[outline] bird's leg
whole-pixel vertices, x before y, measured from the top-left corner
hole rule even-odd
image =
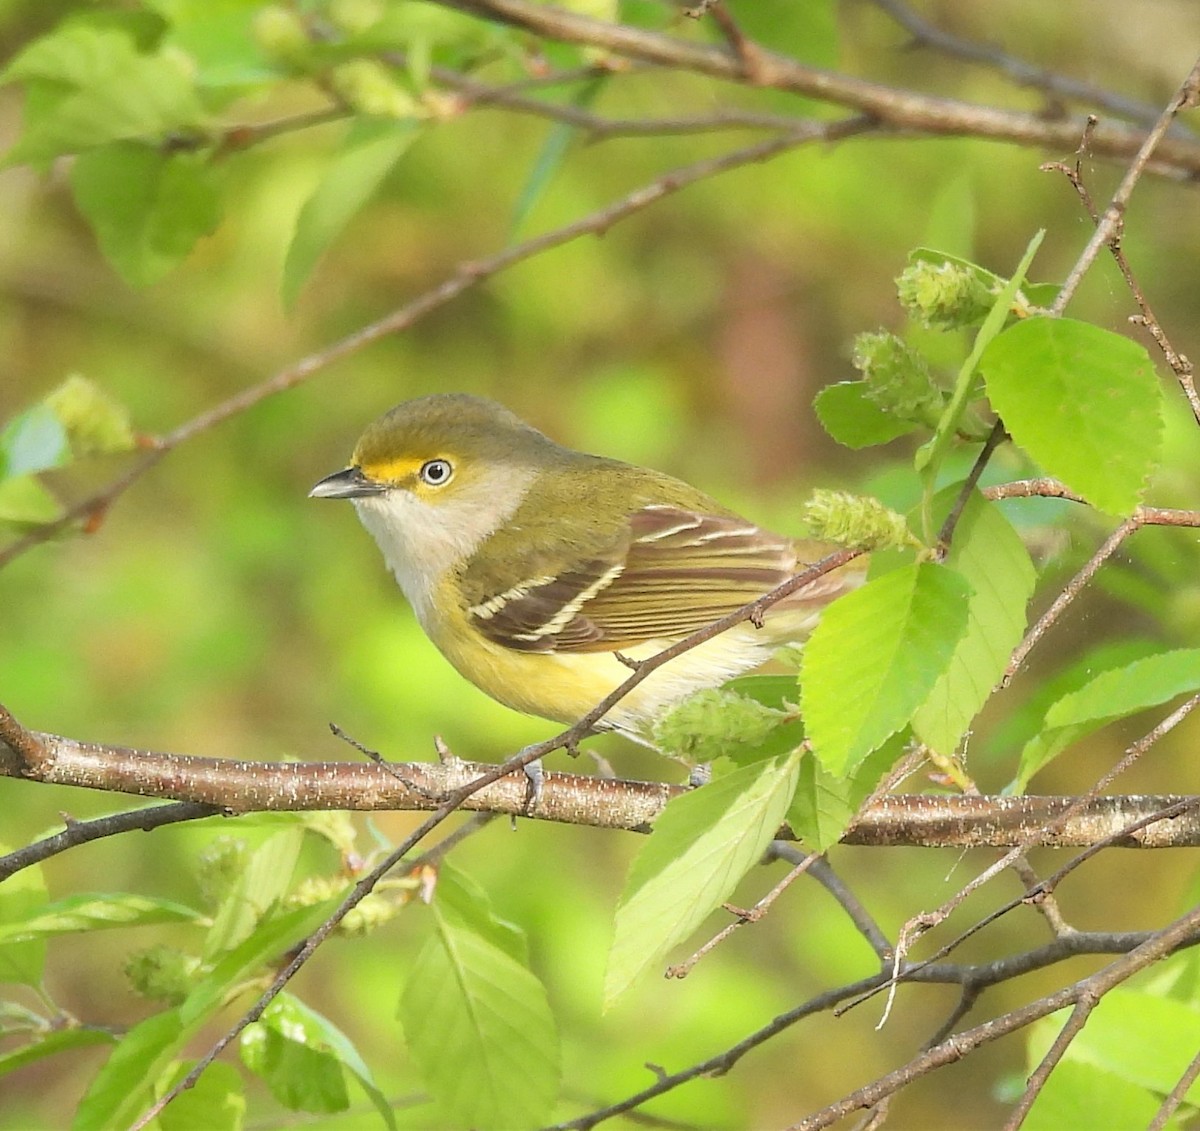
[[[526,815],[531,815],[542,797],[545,775],[540,757],[523,765],[522,770],[527,780],[526,795],[523,805],[523,810]]]

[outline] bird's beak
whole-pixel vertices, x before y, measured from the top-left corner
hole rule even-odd
[[[369,478],[355,465],[322,478],[309,492],[309,497],[344,499],[350,499],[380,494],[386,490],[385,485]]]

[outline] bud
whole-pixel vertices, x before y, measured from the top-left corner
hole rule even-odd
[[[310,906],[324,901],[343,897],[347,890],[347,881],[339,877],[314,877],[307,878],[300,882],[286,900],[287,908],[297,908]]]
[[[127,410],[104,392],[94,381],[74,374],[46,397],[44,402],[61,423],[73,454],[78,457],[128,451],[135,447],[136,440]]]
[[[144,950],[135,952],[125,961],[124,972],[134,992],[140,996],[172,1006],[181,1003],[190,991],[201,962],[197,957],[161,944]]]
[[[789,717],[786,713],[728,689],[704,689],[682,700],[655,723],[652,735],[654,745],[664,754],[690,764],[708,762],[742,747],[760,744]]]
[[[336,94],[357,112],[374,117],[410,118],[422,115],[422,109],[411,95],[396,83],[389,69],[377,60],[364,58],[349,61],[336,67],[331,73],[330,82]]]
[[[936,427],[945,404],[946,394],[935,382],[922,355],[893,334],[881,331],[876,333],[865,332],[857,335],[853,346],[852,362],[862,375],[867,399],[888,414],[915,423]]]
[[[381,0],[332,0],[328,8],[328,17],[335,26],[350,35],[360,34],[375,26],[385,15],[385,6]]]
[[[194,871],[205,905],[210,908],[219,907],[232,890],[244,870],[248,856],[248,846],[244,840],[230,836],[220,836],[210,843],[200,854]]]
[[[891,548],[919,547],[921,543],[910,532],[905,518],[874,498],[818,489],[805,505],[803,513],[805,521],[814,537],[844,546],[874,551]]]
[[[338,932],[347,937],[362,937],[389,921],[398,914],[400,905],[385,896],[373,892],[364,897],[359,903],[346,914],[338,926]]]
[[[303,68],[309,57],[312,44],[307,27],[301,17],[294,11],[281,5],[271,5],[258,12],[253,20],[253,32],[256,42],[270,58],[290,66]]]
[[[936,263],[920,260],[910,264],[896,280],[899,301],[912,317],[930,329],[953,329],[970,325],[982,319],[992,307],[995,295],[977,273],[962,265],[950,262]]]

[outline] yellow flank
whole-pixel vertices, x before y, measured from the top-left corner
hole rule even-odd
[[[423,622],[430,639],[463,676],[493,698],[516,710],[573,725],[633,674],[612,652],[519,652],[486,639],[474,631],[451,586],[442,585],[433,603],[438,612]],[[770,617],[761,630],[745,622],[665,663],[623,697],[596,725],[601,728],[612,727],[645,738],[650,725],[668,706],[694,691],[716,685],[765,663],[782,642],[804,636],[818,618],[818,611],[811,609]],[[675,642],[666,638],[646,641],[621,653],[631,660],[645,660]]]

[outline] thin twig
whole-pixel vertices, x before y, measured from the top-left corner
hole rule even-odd
[[[1125,211],[1134,188],[1145,172],[1152,156],[1161,144],[1179,112],[1187,106],[1194,104],[1200,84],[1200,61],[1198,59],[1176,93],[1144,140],[1096,226],[1092,237],[1077,260],[1051,307],[1052,315],[1061,315],[1102,247],[1108,244],[1119,244],[1122,231]],[[1090,136],[1091,144],[1095,144],[1097,134],[1094,130]]]
[[[726,905],[726,909],[736,916],[734,920],[716,933],[681,963],[668,967],[666,974],[667,978],[685,979],[699,961],[734,933],[740,927],[759,921],[766,913],[770,907],[789,886],[819,860],[821,853],[811,852],[805,856],[777,883],[749,909],[737,909]]]
[[[1131,322],[1144,327],[1158,346],[1183,391],[1196,420],[1200,424],[1200,396],[1195,385],[1194,367],[1189,358],[1173,347],[1134,275],[1119,239],[1115,238],[1108,241],[1110,251],[1140,312],[1130,318]],[[1081,156],[1089,141],[1090,131],[1085,136],[1072,166],[1057,161],[1041,165],[1042,170],[1059,172],[1066,176],[1079,197],[1093,224],[1099,225],[1100,218],[1083,177]],[[1089,119],[1089,125],[1095,127],[1095,117]],[[1194,101],[1194,91],[1188,97]]]
[[[968,500],[995,450],[1007,436],[1003,423],[997,420],[978,454],[968,475],[964,481],[938,535],[937,544],[940,552],[944,555],[949,549],[955,529]]]
[[[921,962],[905,966],[902,976],[904,980],[911,980],[928,966],[932,966],[972,937],[1016,908],[1045,893],[1052,892],[1072,872],[1101,851],[1124,841],[1126,837],[1149,824],[1163,820],[1169,820],[1195,809],[1200,803],[1200,798],[1184,799],[1129,824],[1126,828],[1094,842],[1056,872],[1033,888],[995,908]],[[881,990],[888,989],[890,984],[886,983],[872,989],[847,1005],[841,1012],[846,1012],[868,1000]],[[1071,932],[1055,938],[1057,943],[1079,940],[1081,932]],[[997,864],[1008,866],[1022,850],[1015,849]],[[1079,797],[1065,808],[1061,817],[1065,819],[1075,804],[1087,800]],[[944,908],[928,914],[934,920]],[[992,875],[999,869],[994,865],[989,871]],[[955,896],[955,906],[963,902]],[[1174,722],[1183,720],[1181,715]]]
[[[439,84],[462,95],[464,109],[493,106],[574,126],[594,141],[620,137],[655,137],[749,129],[756,130],[791,131],[813,125],[812,121],[793,116],[737,110],[722,110],[709,114],[659,118],[608,118],[570,103],[554,102],[528,96],[512,86],[498,86],[486,83],[452,69],[434,66],[430,70],[430,77]],[[403,65],[406,56],[402,53],[387,53],[382,58],[391,65]]]
[[[1013,481],[984,488],[981,493],[989,500],[1041,497],[1062,499],[1083,504],[1087,501],[1058,481],[1047,477]],[[1131,516],[1141,526],[1155,526],[1200,527],[1200,511],[1146,506],[1139,506]]]
[[[1147,1131],[1163,1131],[1167,1123],[1184,1101],[1192,1086],[1200,1076],[1200,1051],[1189,1064],[1171,1091],[1164,1099],[1153,1119],[1147,1126]]]
[[[77,846],[110,836],[119,835],[135,830],[148,831],[174,823],[203,819],[224,812],[220,807],[194,802],[171,802],[101,817],[79,821],[67,818],[62,832],[46,837],[0,857],[0,883],[25,867],[39,863]]]
[[[1043,886],[1040,878],[1024,855],[1013,861],[1012,868],[1020,880],[1025,893],[1022,901],[1034,906],[1046,921],[1055,937],[1061,937],[1075,931],[1067,922],[1059,906],[1052,886]]]
[[[548,39],[594,47],[654,66],[686,70],[731,82],[756,84],[816,99],[868,115],[886,130],[945,136],[975,136],[1058,150],[1073,148],[1083,125],[1077,117],[1050,121],[1041,115],[1021,113],[903,90],[803,64],[793,58],[760,47],[753,75],[747,72],[746,64],[732,48],[695,42],[674,35],[588,17],[560,7],[524,0],[436,0],[440,5],[484,19],[520,28]],[[1190,179],[1200,175],[1200,146],[1188,138],[1169,137],[1158,146],[1151,169]],[[1106,124],[1096,131],[1092,151],[1099,157],[1126,160],[1135,155],[1147,136],[1142,129]]]
[[[1165,929],[1171,936],[1164,941],[1162,932],[1093,933],[1085,932],[1055,940],[1036,950],[983,964],[965,966],[954,964],[925,965],[911,973],[911,980],[932,984],[993,985],[1083,954],[1117,954],[1127,957],[1140,948],[1149,947],[1156,955],[1163,946],[1172,949],[1200,942],[1200,912],[1184,926],[1177,923]],[[809,1017],[834,1009],[841,1001],[886,987],[888,977],[882,972],[819,994],[772,1019],[769,1023],[719,1053],[672,1074],[660,1073],[652,1085],[602,1108],[554,1126],[544,1131],[585,1131],[614,1116],[628,1112],[695,1079],[729,1073],[743,1057]],[[1014,1030],[1070,1004],[1068,987],[1060,1004],[1045,999],[1025,1008],[1026,1018],[1015,1023],[1010,1014],[987,1025],[1013,1025]],[[1006,1034],[1007,1030],[988,1037],[986,1025],[949,1041],[974,1035],[980,1044]],[[936,1061],[945,1050],[939,1042],[940,1052],[929,1049]],[[1104,969],[1092,977],[1105,975]],[[1143,950],[1139,963],[1147,956]]]
[[[1070,1016],[1028,1080],[1026,1087],[1003,1126],[1003,1131],[1018,1131],[1034,1102],[1054,1069],[1060,1062],[1074,1038],[1080,1033],[1100,998],[1093,992],[1082,992]]]
[[[1103,564],[1141,524],[1135,517],[1126,520],[1117,527],[1058,595],[1047,610],[1029,630],[1012,654],[999,684],[1000,689],[1007,688],[1024,663],[1029,653],[1075,599]]]
[[[717,2],[709,6],[707,12],[732,50],[741,62],[745,76],[750,84],[755,85],[760,81],[762,48],[746,35],[723,3]]]
[[[1039,67],[998,48],[958,37],[927,21],[900,0],[871,0],[911,35],[915,44],[938,51],[950,57],[981,65],[997,71],[1018,85],[1038,90],[1053,98],[1073,100],[1100,108],[1148,127],[1154,123],[1160,111],[1157,106],[1127,98],[1089,83]]]
[[[347,106],[338,104],[316,111],[291,115],[259,123],[245,123],[232,126],[224,130],[217,139],[215,154],[219,157],[229,153],[239,152],[288,134],[348,119],[353,116],[353,111]],[[205,139],[205,145],[212,144],[211,139]]]
[[[1025,1027],[1059,1010],[1089,999],[1097,999],[1148,966],[1168,956],[1181,946],[1195,942],[1200,926],[1199,907],[1179,918],[1143,943],[1089,977],[967,1031],[956,1034],[911,1060],[901,1068],[885,1075],[794,1125],[789,1131],[817,1131],[856,1111],[871,1107],[934,1069],[959,1061],[975,1049]]]
[[[878,923],[850,888],[838,876],[825,857],[821,857],[810,866],[809,873],[811,877],[821,883],[842,908],[856,928],[883,962],[889,962],[893,947]],[[777,841],[772,844],[772,852],[781,859],[795,864],[801,862],[802,854],[792,845]]]

